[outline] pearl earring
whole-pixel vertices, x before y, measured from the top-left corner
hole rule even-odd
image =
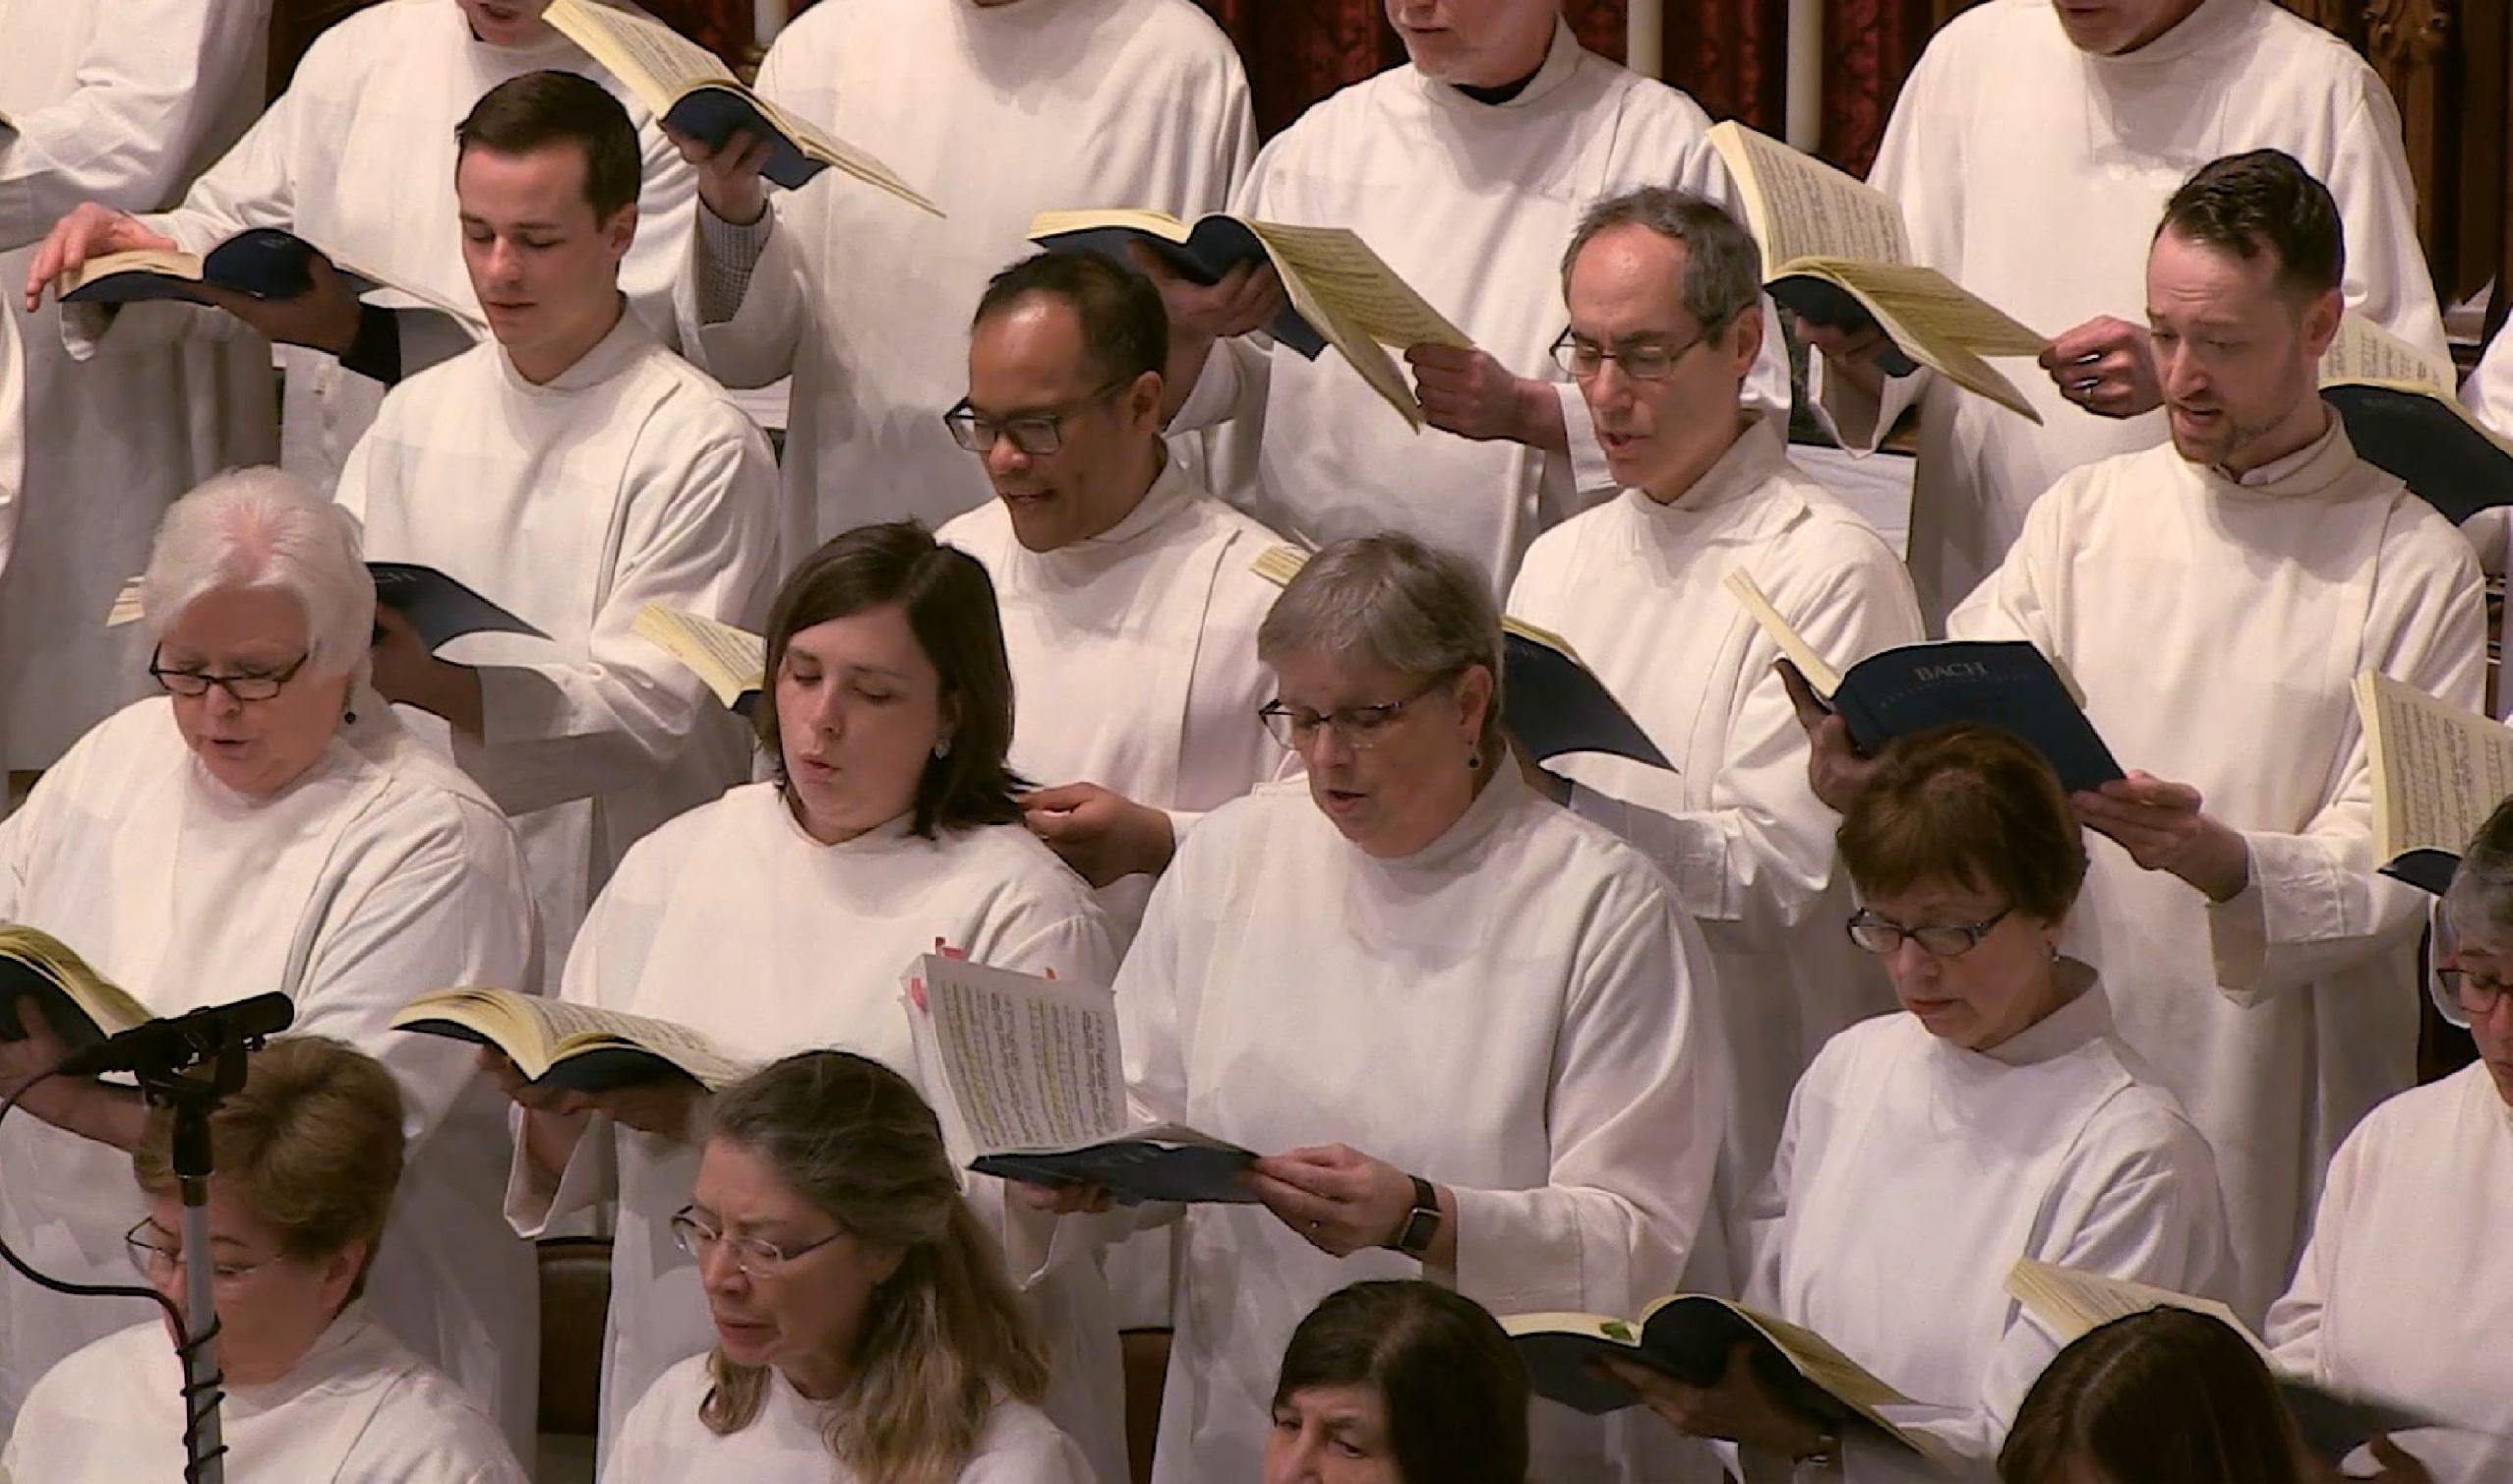
[[[951,751],[951,740],[946,736],[936,743],[933,749],[933,756],[938,760],[947,758]]]

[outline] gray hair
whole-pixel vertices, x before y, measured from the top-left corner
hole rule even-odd
[[[1697,193],[1650,186],[1595,202],[1581,219],[1561,261],[1561,274],[1566,293],[1574,265],[1592,239],[1612,227],[1637,226],[1686,247],[1680,292],[1682,306],[1706,334],[1713,334],[1748,309],[1759,306],[1761,294],[1761,252],[1749,231],[1721,206]]]
[[[294,475],[264,466],[227,471],[211,478],[174,504],[160,524],[140,594],[150,638],[159,642],[189,604],[214,591],[250,588],[272,589],[295,597],[306,617],[309,674],[325,678],[353,673],[363,680],[371,649],[376,599],[373,578],[362,560],[356,521]]]
[[[2468,844],[2443,899],[2444,910],[2457,932],[2486,931],[2497,934],[2513,933],[2513,798],[2499,804]]]
[[[1489,754],[1501,741],[1502,638],[1499,612],[1486,576],[1468,559],[1392,531],[1331,544],[1309,559],[1271,608],[1258,629],[1258,658],[1270,666],[1296,653],[1361,657],[1422,684],[1481,664],[1491,676],[1494,689],[1483,719],[1480,743]]]

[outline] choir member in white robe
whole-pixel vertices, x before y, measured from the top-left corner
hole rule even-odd
[[[49,767],[85,731],[142,691],[128,630],[106,630],[100,619],[123,585],[144,565],[156,523],[175,498],[221,469],[267,460],[277,451],[266,345],[139,345],[81,366],[66,354],[56,311],[20,298],[35,243],[80,200],[101,200],[129,210],[151,210],[180,198],[187,184],[246,129],[261,101],[269,0],[135,0],[114,6],[0,1],[0,273],[22,382],[14,400],[0,399],[0,447],[16,446],[25,470],[0,512],[0,771],[31,772]]]
[[[2020,740],[1987,728],[1954,726],[1904,739],[1887,752],[1840,825],[1841,852],[1863,904],[1848,922],[1855,943],[1883,957],[1905,1013],[1868,1021],[1840,1034],[1816,1060],[1794,1093],[1770,1180],[1755,1199],[1747,1304],[1821,1334],[1880,1380],[1933,1409],[1901,1420],[1946,1454],[1926,1463],[1873,1432],[1831,1433],[1762,1386],[1740,1352],[1715,1387],[1697,1388],[1616,1364],[1678,1429],[1738,1444],[1738,1473],[1749,1483],[1790,1479],[1795,1462],[1828,1456],[1846,1479],[1985,1479],[2025,1390],[2059,1347],[2004,1290],[2005,1273],[2020,1256],[2198,1295],[2223,1297],[2234,1277],[2215,1165],[2197,1129],[2117,1038],[2105,990],[2085,964],[2059,956],[2060,934],[2086,874],[2085,849],[2067,798],[2044,762]]]
[[[907,1073],[916,1068],[900,979],[938,940],[980,962],[1105,984],[1116,971],[1117,951],[1086,885],[1020,825],[1004,760],[1013,707],[994,607],[977,563],[905,524],[854,531],[815,553],[788,580],[768,624],[767,673],[775,678],[757,715],[778,780],[746,785],[670,822],[634,848],[586,920],[561,989],[566,1000],[687,1024],[745,1062],[817,1046],[846,1047]],[[672,1364],[705,1351],[708,1335],[698,1268],[672,1249],[668,1218],[687,1198],[698,1152],[685,1134],[687,1096],[664,1089],[562,1107],[516,1084],[528,1107],[508,1188],[508,1214],[526,1235],[607,1198],[619,1201],[603,1380],[605,1457],[615,1457],[626,1409]],[[1059,1267],[1031,1291],[1058,1371],[1049,1408],[1112,1477],[1122,1477],[1121,1382],[1104,1283],[1089,1265]],[[980,1178],[972,1188],[990,1220],[1001,1210],[999,1186]]]
[[[2076,798],[2098,842],[2076,947],[2111,982],[2123,1038],[2149,1060],[2209,1138],[2225,1185],[2247,1320],[2262,1313],[2293,1272],[2323,1170],[2355,1120],[2411,1082],[2416,1038],[2414,939],[2422,917],[2416,892],[2374,872],[2370,772],[2352,695],[2353,676],[2373,668],[2474,712],[2483,705],[2485,615],[2480,577],[2465,540],[2397,479],[2356,458],[2340,421],[2316,396],[2315,368],[2340,311],[2338,215],[2328,196],[2285,156],[2260,151],[2206,167],[2174,199],[2151,260],[2147,304],[2172,425],[2172,445],[2099,462],[2065,477],[2035,504],[2016,548],[1948,623],[1955,638],[2027,640],[2065,662],[2085,692],[2091,721],[2131,776]],[[2270,242],[2237,225],[2256,209],[2291,226]]]
[[[379,690],[435,716],[454,759],[515,819],[530,867],[552,988],[584,912],[628,848],[655,826],[748,777],[750,747],[741,727],[689,670],[632,629],[639,610],[653,604],[754,629],[775,580],[775,471],[766,440],[720,388],[668,351],[628,308],[614,280],[636,231],[637,148],[630,118],[604,89],[570,72],[535,72],[492,89],[467,120],[458,177],[465,257],[496,338],[396,388],[345,467],[336,498],[363,522],[369,559],[414,562],[441,570],[505,606],[548,637],[489,632],[455,638],[433,657],[397,613],[386,612],[375,663]]]
[[[1188,221],[1228,207],[1256,147],[1247,84],[1237,52],[1209,18],[1187,0],[855,0],[812,8],[780,32],[758,73],[763,96],[876,155],[947,214],[938,217],[833,171],[770,201],[757,175],[764,154],[729,145],[710,166],[702,155],[693,277],[684,304],[683,340],[693,359],[732,388],[761,387],[793,376],[786,459],[787,550],[798,554],[857,524],[914,517],[933,527],[988,502],[989,486],[933,416],[960,395],[963,317],[992,274],[1022,251],[1032,217],[1043,210],[1095,207],[1158,209]]]
[[[553,68],[585,75],[617,96],[637,126],[640,157],[639,230],[619,279],[635,313],[667,341],[676,333],[672,295],[687,254],[693,173],[642,104],[616,79],[540,18],[546,0],[386,0],[344,17],[315,39],[275,103],[171,210],[133,217],[120,210],[89,210],[56,231],[52,250],[63,267],[100,253],[152,246],[201,253],[246,228],[277,227],[297,234],[334,259],[473,313],[480,305],[459,251],[454,193],[455,127],[490,88],[531,72]],[[227,300],[278,343],[285,374],[282,464],[321,488],[331,488],[348,451],[372,423],[388,384],[467,349],[473,336],[444,315],[361,307],[332,275],[318,275],[318,292],[285,305]],[[235,335],[236,322],[204,311],[168,306],[142,314],[73,309],[72,349],[147,335]]]
[[[2420,248],[2399,113],[2379,75],[2346,43],[2271,0],[2116,0],[2085,7],[2049,0],[1993,0],[1954,19],[1932,38],[1897,101],[1870,182],[1901,204],[1914,256],[2040,332],[2059,336],[2038,372],[2015,378],[2044,420],[2039,426],[1925,371],[1879,386],[1872,366],[1844,377],[1838,364],[1813,366],[1814,388],[1853,450],[1871,449],[1909,404],[1920,404],[1920,451],[1910,527],[1909,561],[1932,631],[2017,541],[2032,502],[2069,470],[2165,441],[2156,368],[2139,318],[2149,225],[2182,180],[2205,161],[2264,146],[2291,152],[2338,198],[2350,249],[2345,304],[2437,355],[2445,353],[2442,326]],[[1816,335],[1818,347],[1845,348],[1841,338]]]
[[[1432,1276],[1500,1313],[1563,1309],[1626,1314],[1677,1286],[1706,1222],[1724,1097],[1703,946],[1643,856],[1528,790],[1498,730],[1499,623],[1485,574],[1470,560],[1393,534],[1337,544],[1310,559],[1265,619],[1261,650],[1282,684],[1270,720],[1308,766],[1307,783],[1272,783],[1200,821],[1161,880],[1116,985],[1127,1075],[1142,1117],[1188,1124],[1264,1153],[1250,1179],[1262,1203],[1164,1208],[1180,1220],[1176,1329],[1153,1476],[1162,1483],[1256,1477],[1268,1431],[1276,1359],[1298,1320],[1326,1294],[1358,1278]],[[1583,1419],[1547,1403],[1533,1422],[1538,1477],[1589,1480],[1697,1478],[1708,1458],[1617,1419]]]
[[[523,867],[511,830],[477,787],[413,738],[362,682],[374,594],[348,522],[295,480],[267,468],[225,476],[174,506],[143,584],[147,627],[169,697],[134,704],[89,733],[0,827],[0,917],[48,930],[153,1012],[166,1016],[274,990],[295,1001],[294,1031],[347,1040],[391,1068],[403,1097],[410,1162],[371,1290],[376,1319],[496,1413],[513,1438],[532,1438],[537,1345],[535,1258],[499,1220],[498,1197],[508,1145],[498,1091],[455,1044],[388,1030],[389,1019],[419,992],[464,983],[529,987],[538,977]],[[126,1270],[121,1235],[141,1212],[119,1152],[138,1137],[136,1096],[90,1081],[48,1093],[68,1105],[48,1113],[35,1097],[0,1130],[0,1220],[11,1247],[50,1274],[87,1280]],[[12,1275],[0,1289],[0,1421],[45,1369],[73,1350],[153,1313],[144,1306],[53,1295]],[[12,1083],[44,1060],[32,1041],[0,1050],[0,1077]]]
[[[2513,338],[2499,329],[2461,388],[2460,398],[2469,410],[2483,423],[2505,437],[2513,437]]]
[[[1475,558],[1501,593],[1539,531],[1609,497],[1616,487],[1582,398],[1548,360],[1565,316],[1555,276],[1561,246],[1592,201],[1642,186],[1675,186],[1726,202],[1734,188],[1706,136],[1708,118],[1688,96],[1583,50],[1550,0],[1504,0],[1480,5],[1387,0],[1410,61],[1320,101],[1261,152],[1233,209],[1253,219],[1350,228],[1476,345],[1470,352],[1426,345],[1406,352],[1431,428],[1417,435],[1332,351],[1311,362],[1251,332],[1271,317],[1271,301],[1256,314],[1226,313],[1239,280],[1201,293],[1169,286],[1181,347],[1175,360],[1180,431],[1230,420],[1215,486],[1267,524],[1313,546],[1392,527]],[[1776,337],[1758,357],[1750,385],[1756,404],[1786,412],[1791,398]]]
[[[1333,1292],[1302,1320],[1286,1345],[1273,1395],[1273,1426],[1265,1442],[1263,1484],[1404,1484],[1426,1479],[1448,1484],[1525,1484],[1529,1477],[1529,1385],[1526,1367],[1495,1317],[1476,1302],[1436,1282],[1414,1280],[1363,1280]]]
[[[1835,1032],[1894,1005],[1882,974],[1831,927],[1850,910],[1847,882],[1836,872],[1835,816],[1808,788],[1795,716],[1774,668],[1777,647],[1722,585],[1730,571],[1748,573],[1806,640],[1840,666],[1922,636],[1907,572],[1872,528],[1787,461],[1782,421],[1739,405],[1764,337],[1758,248],[1746,230],[1716,204],[1658,186],[1598,203],[1574,237],[1564,290],[1571,310],[1570,360],[1623,494],[1536,539],[1510,593],[1510,613],[1563,637],[1660,745],[1674,771],[1605,755],[1569,755],[1529,779],[1658,862],[1712,951],[1732,1072],[1722,1214],[1733,1214],[1763,1180],[1796,1080]]]
[[[1032,1333],[994,1243],[961,1193],[939,1123],[906,1078],[878,1061],[846,1051],[813,1051],[784,1058],[724,1090],[708,1110],[706,1140],[689,1201],[672,1219],[674,1239],[695,1257],[716,1338],[712,1352],[675,1364],[638,1402],[601,1473],[605,1484],[673,1484],[693,1478],[739,1478],[765,1484],[853,1484],[909,1478],[978,1484],[1090,1484],[1126,1475],[1095,1473],[1081,1451],[1036,1405],[1048,1384],[1048,1353]]]
[[[134,1158],[148,1213],[126,1239],[131,1258],[155,1290],[183,1310],[189,1263],[214,1263],[210,1294],[219,1324],[217,1359],[227,1386],[219,1413],[228,1474],[240,1484],[523,1484],[527,1477],[480,1405],[392,1337],[359,1300],[404,1165],[403,1104],[390,1072],[340,1041],[295,1034],[250,1054],[245,1082],[209,1114],[208,1250],[187,1253],[167,1115],[154,1114]],[[9,1477],[54,1484],[102,1484],[182,1478],[187,1460],[183,1370],[168,1324],[156,1319],[88,1344],[44,1376],[27,1399],[0,1460]]]
[[[2398,1441],[2445,1484],[2471,1484],[2513,1476],[2513,1400],[2495,1380],[2513,1323],[2513,1259],[2504,1243],[2513,1226],[2513,808],[2499,807],[2469,845],[2445,899],[2436,942],[2437,1001],[2451,1021],[2468,1027],[2480,1060],[2441,1082],[2405,1091],[2367,1116],[2337,1151],[2295,1282],[2270,1312],[2266,1337],[2279,1365],[2338,1392],[2391,1399],[2457,1431],[2494,1436],[2496,1451],[2481,1469],[2472,1439],[2404,1434]]]

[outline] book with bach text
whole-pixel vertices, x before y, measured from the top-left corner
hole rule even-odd
[[[483,632],[505,632],[547,638],[540,629],[439,569],[413,563],[370,562],[367,566],[374,581],[379,605],[391,608],[407,619],[422,641],[432,651],[462,635]],[[134,578],[120,591],[106,620],[108,627],[134,622],[143,617],[140,579]]]
[[[763,176],[787,189],[798,189],[825,169],[834,168],[923,211],[941,217],[942,209],[911,186],[884,163],[766,100],[746,86],[719,57],[646,15],[598,0],[550,0],[543,18],[622,81],[655,116],[678,132],[695,138],[714,150],[739,132],[772,145]]]
[[[1732,120],[1713,127],[1708,136],[1735,180],[1750,230],[1761,246],[1765,285],[1775,301],[1814,323],[1840,324],[1845,295],[1866,311],[1907,360],[1884,359],[1889,374],[1907,374],[1914,361],[2037,423],[2043,418],[2012,383],[1983,358],[2039,356],[2050,340],[1976,296],[1935,269],[1915,264],[1899,203],[1864,183]]]
[[[704,1034],[677,1023],[490,987],[469,986],[434,991],[417,996],[389,1022],[395,1029],[496,1047],[534,1083],[577,1092],[601,1092],[675,1077],[686,1078],[713,1092],[740,1079],[749,1069],[724,1055]]]
[[[2380,872],[2438,897],[2447,889],[2467,844],[2499,803],[2513,794],[2513,727],[2451,705],[2379,671],[2365,671],[2353,684],[2372,777],[2374,853]]]
[[[2457,372],[2447,357],[2440,360],[2350,310],[2318,367],[2321,395],[2343,418],[2349,440],[2360,458],[2401,479],[2415,493],[2457,525],[2484,509],[2513,504],[2513,442],[2480,422],[2456,398]]]
[[[0,1041],[26,1039],[26,1014],[39,1014],[55,1038],[71,1051],[85,1049],[152,1019],[151,1011],[103,979],[72,949],[41,930],[24,924],[0,924]]]
[[[1723,583],[1807,682],[1822,703],[1842,717],[1856,750],[1871,757],[1894,739],[1948,724],[1970,723],[2011,732],[2043,755],[2068,792],[2094,789],[2126,775],[2085,715],[2083,695],[2063,667],[2026,641],[1941,640],[1894,647],[1861,659],[1845,672],[1838,671],[1789,624],[1747,571],[1735,567]]]
[[[1191,226],[1162,211],[1123,209],[1046,211],[1033,218],[1028,235],[1032,243],[1054,250],[1095,252],[1127,264],[1130,244],[1146,245],[1187,278],[1208,285],[1242,262],[1271,265],[1284,289],[1286,302],[1268,332],[1299,354],[1312,360],[1330,344],[1417,432],[1424,425],[1423,414],[1403,373],[1385,348],[1427,344],[1469,349],[1472,343],[1349,229],[1262,222],[1224,214],[1207,215]]]

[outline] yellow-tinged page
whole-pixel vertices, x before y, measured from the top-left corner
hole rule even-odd
[[[1905,264],[1912,258],[1899,203],[1865,183],[1734,121],[1714,125],[1708,135],[1736,183],[1751,228],[1763,251],[1765,279],[1780,277],[1783,265],[1803,258],[1845,257],[1879,263]]]
[[[2419,347],[2352,310],[2343,313],[2337,333],[2317,367],[2320,386],[2342,382],[2360,382],[2431,389],[2449,398],[2457,389],[2457,372],[2447,363],[2438,363]]]
[[[2369,670],[2357,676],[2353,689],[2366,738],[2373,784],[2374,849],[2379,863],[2422,847],[2459,855],[2497,804],[2513,794],[2513,728],[2487,717],[2458,709],[2386,674]]]
[[[632,622],[632,632],[657,645],[701,678],[727,708],[735,704],[743,693],[764,689],[766,644],[763,636],[712,619],[655,604],[642,606]]]

